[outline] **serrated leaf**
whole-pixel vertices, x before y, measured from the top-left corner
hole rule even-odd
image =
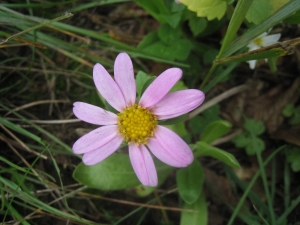
[[[207,17],[208,20],[212,20],[216,18],[218,18],[220,20],[224,15],[226,11],[227,5],[227,1],[225,0],[200,0],[196,1],[192,0],[180,0],[180,2],[187,6],[188,9],[192,11],[197,13],[197,16],[202,17]]]
[[[176,177],[177,185],[180,197],[187,203],[190,204],[194,203],[199,197],[202,191],[202,187],[204,179],[204,175],[202,167],[200,163],[196,160],[194,160],[194,162],[187,167],[185,168],[179,169],[176,174]]]
[[[253,22],[254,24],[258,24],[262,21],[264,20],[272,14],[273,7],[269,1],[270,0],[254,0],[247,14],[246,13],[246,18],[249,22]]]
[[[200,140],[209,144],[209,143],[213,143],[212,142],[226,134],[231,128],[233,126],[228,121],[224,120],[218,120],[220,121],[215,121],[209,124],[205,129],[202,135]]]
[[[180,225],[206,225],[208,221],[208,213],[207,206],[204,193],[202,193],[198,199],[197,200],[197,201],[191,204],[185,203],[183,207],[185,209],[187,209],[195,211],[196,212],[189,212],[183,211],[181,214]]]
[[[218,148],[212,146],[204,142],[200,141],[196,143],[196,152],[194,153],[195,157],[204,156],[209,156],[217,159],[234,168],[240,168],[240,166],[238,162],[235,157],[231,154]]]

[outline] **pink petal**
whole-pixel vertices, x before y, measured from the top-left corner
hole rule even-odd
[[[194,89],[190,89],[188,90],[184,90],[171,93],[167,94],[156,106],[152,108],[152,112],[157,116],[159,120],[169,119],[172,118],[177,117],[195,109],[196,108],[204,101],[205,97],[204,93],[198,90]]]
[[[181,161],[177,161],[173,156],[172,152],[168,151],[168,149],[164,149],[161,145],[158,140],[154,138],[150,138],[147,143],[147,145],[152,153],[156,157],[161,161],[171,166],[176,167],[185,167],[189,164],[183,163]]]
[[[149,152],[144,145],[140,145],[138,146],[135,144],[130,144],[129,147],[129,154],[132,166],[138,178],[144,186],[157,186],[158,180],[155,166],[152,158]]]
[[[101,147],[102,146],[109,142],[114,138],[117,136],[117,129],[118,129],[116,125],[108,125],[110,126],[106,126],[100,127],[86,134],[80,138],[74,143],[73,148],[73,152],[77,154],[81,154],[89,152]]]
[[[117,57],[115,61],[114,68],[114,78],[116,82],[121,90],[125,99],[127,106],[130,106],[134,104],[136,99],[136,85],[134,77],[134,72],[132,62],[128,54],[124,53],[120,53]]]
[[[116,109],[116,110],[121,111],[126,108],[126,104],[122,93],[119,87],[113,79],[101,64],[97,63],[94,67],[93,72],[93,76],[94,82],[97,88],[100,93],[110,105]]]
[[[177,68],[170,68],[158,76],[149,86],[145,91],[142,96],[139,102],[141,106],[146,108],[150,108],[159,102],[169,91],[181,77],[182,73],[181,69]]]
[[[171,155],[177,161],[183,165],[188,165],[193,162],[194,157],[192,151],[188,145],[175,133],[171,130],[165,127],[161,126],[157,126],[154,137],[159,143],[161,147]],[[166,155],[162,157],[165,159],[160,158],[161,160],[165,162],[169,160],[167,153]],[[152,152],[153,148],[151,148]]]
[[[105,110],[101,108],[87,103],[81,102],[76,102],[72,105],[74,105],[73,110],[74,115],[81,120],[82,120],[89,123],[99,125],[110,125],[117,124],[117,115],[111,112]]]
[[[84,164],[89,165],[93,165],[100,162],[109,156],[117,150],[123,141],[123,139],[121,135],[117,134],[115,137],[108,142],[102,146],[98,148],[93,151],[85,153],[83,156],[82,160]]]

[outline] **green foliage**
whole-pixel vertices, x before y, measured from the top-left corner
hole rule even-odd
[[[137,3],[141,6],[148,12],[157,20],[161,23],[163,24],[167,23],[169,25],[173,28],[176,28],[180,22],[184,14],[186,7],[177,4],[173,1],[168,1],[170,2],[158,0],[148,1],[140,0],[136,0]]]
[[[204,31],[207,25],[207,22],[205,18],[200,18],[195,15],[194,16],[190,18],[189,22],[189,26],[194,36],[200,35],[199,34],[203,31]]]
[[[134,172],[129,158],[127,154],[113,154],[98,164],[92,166],[88,166],[82,163],[77,166],[73,174],[74,179],[79,182],[89,187],[104,190],[120,190],[130,188],[137,187],[140,183]],[[157,160],[156,166],[160,185],[163,182],[167,176],[171,171],[172,168],[164,164]]]
[[[191,212],[183,211],[181,214],[180,225],[198,225],[203,224],[203,225],[207,224],[208,220],[208,211],[206,202],[204,194],[201,194],[197,201],[191,204],[185,203],[183,207],[183,209],[189,210],[193,210],[195,212]]]
[[[214,147],[202,141],[200,141],[196,143],[194,147],[195,148],[195,152],[194,153],[195,157],[204,156],[209,156],[219,160],[231,167],[236,168],[240,168],[240,166],[238,162],[235,157],[231,154],[216,147]]]
[[[265,146],[263,140],[258,137],[257,136],[261,134],[265,131],[265,127],[262,121],[258,121],[251,119],[246,118],[244,123],[244,127],[245,131],[237,136],[232,140],[235,145],[240,148],[245,148],[247,154],[249,155],[253,155],[257,153],[258,150],[258,152],[262,152],[265,148]]]
[[[287,160],[290,164],[293,171],[295,172],[299,172],[300,170],[300,148],[295,146],[293,147],[288,149],[286,153],[287,155]]]
[[[135,78],[136,84],[136,86],[137,96],[139,100],[142,95],[142,94],[150,84],[151,83],[152,83],[155,78],[155,77],[148,76],[147,74],[142,71],[139,71],[136,76],[136,80]]]
[[[196,116],[189,121],[189,126],[194,133],[199,134],[203,133],[204,129],[212,122],[214,121],[221,120],[221,119],[219,116],[219,105],[215,105],[211,107],[202,112],[201,115]]]
[[[180,197],[186,202],[186,203],[191,204],[197,201],[198,197],[199,198],[202,191],[202,187],[204,179],[204,175],[202,167],[200,163],[196,160],[194,160],[194,162],[187,167],[178,170],[176,176],[177,184]]]
[[[292,104],[287,104],[284,108],[282,112],[282,114],[286,117],[291,117],[294,113],[294,105]]]
[[[289,118],[288,121],[290,125],[296,125],[300,123],[300,106],[295,107],[293,104],[287,104],[284,108],[282,112],[282,113],[284,116]]]
[[[196,12],[198,17],[207,17],[208,20],[212,20],[216,18],[220,20],[224,15],[226,11],[227,5],[227,0],[201,0],[197,1],[189,0],[180,0],[181,3],[186,5],[188,9],[194,12]]]
[[[272,14],[273,8],[273,7],[269,0],[254,0],[246,16],[246,18],[249,22],[253,22],[254,24],[258,24],[262,21],[264,20]]]
[[[181,29],[179,27],[175,28],[173,28],[167,24],[162,24],[158,31],[158,36],[161,41],[165,44],[168,45],[168,44],[173,43],[179,39],[182,34]]]
[[[178,27],[174,28],[167,24],[163,24],[158,31],[149,34],[139,43],[138,48],[144,52],[154,56],[161,57],[170,60],[176,60],[174,59],[182,60],[186,59],[190,53],[192,45],[188,39],[182,38],[182,30]]]
[[[208,143],[208,144],[211,143],[224,135],[230,130],[232,126],[228,121],[223,120],[219,120],[217,121],[211,122],[205,129],[202,135],[201,136],[201,141]]]
[[[284,22],[292,24],[299,24],[300,22],[300,10],[298,10],[298,11],[290,16],[284,20]]]

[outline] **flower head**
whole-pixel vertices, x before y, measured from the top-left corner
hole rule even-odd
[[[178,68],[172,68],[165,71],[154,80],[145,91],[138,102],[136,98],[136,83],[135,85],[133,66],[130,57],[125,53],[120,53],[115,60],[114,69],[114,80],[108,73],[101,64],[95,64],[93,71],[93,79],[98,90],[108,103],[120,113],[116,114],[96,106],[81,102],[75,102],[73,110],[75,116],[84,121],[93,124],[100,125],[100,127],[79,138],[73,145],[73,152],[77,154],[83,154],[83,162],[87,165],[93,165],[103,160],[117,150],[123,141],[127,142],[129,147],[129,156],[134,170],[137,176],[143,185],[150,186],[156,186],[158,182],[155,166],[151,155],[149,151],[160,160],[169,165],[176,167],[184,167],[193,162],[193,153],[187,144],[175,133],[169,129],[158,124],[158,121],[177,117],[186,113],[198,107],[204,100],[205,96],[203,92],[194,89],[178,91],[170,93],[167,93],[181,77],[182,71]]]
[[[281,35],[282,34],[278,34],[266,35],[269,33],[265,32],[264,32],[256,38],[251,41],[247,46],[249,49],[249,51],[251,51],[274,44],[275,43],[280,39]],[[258,60],[251,60],[249,61],[248,61],[250,68],[253,69],[255,68],[256,62]]]

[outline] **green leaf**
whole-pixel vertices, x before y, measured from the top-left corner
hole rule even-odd
[[[159,121],[159,124],[162,125],[171,125],[176,124],[182,122],[186,119],[187,115],[188,114],[183,114],[185,115],[181,115],[181,116],[166,120]]]
[[[186,85],[185,85],[183,81],[179,80],[181,81],[179,81],[173,86],[169,92],[169,93],[172,92],[179,91],[180,90],[184,90],[188,89]]]
[[[189,126],[194,133],[199,134],[203,132],[206,126],[207,126],[212,122],[217,120],[221,120],[221,118],[219,116],[219,112],[220,108],[218,104],[215,104],[215,105],[205,110],[200,116],[196,116],[189,121]]]
[[[148,46],[143,49],[144,52],[149,54],[150,55],[160,57],[165,59],[172,60],[172,62],[175,58],[175,56],[173,52],[173,48],[169,46],[168,46],[161,41],[158,41]]]
[[[232,42],[236,36],[239,29],[253,1],[254,0],[239,0],[235,8],[229,24],[219,53],[218,56],[222,55],[224,51]]]
[[[300,22],[300,10],[298,11],[287,18],[282,22],[293,24],[299,24]]]
[[[235,145],[235,146],[239,148],[243,148],[247,146],[251,140],[251,138],[248,133],[249,132],[244,132],[233,138],[232,141]]]
[[[220,20],[224,15],[226,11],[227,5],[227,1],[225,0],[203,0],[199,1],[191,0],[180,0],[181,3],[187,6],[188,9],[192,11],[197,13],[197,16],[202,17],[207,17],[208,20],[212,20],[216,18],[218,18]]]
[[[272,12],[275,12],[276,11],[289,2],[291,0],[269,0],[271,5],[272,5],[273,9]]]
[[[180,28],[172,28],[170,25],[166,24],[162,24],[158,31],[158,35],[161,41],[168,45],[175,43],[180,37],[182,33]]]
[[[159,40],[159,38],[157,34],[157,32],[151,32],[145,36],[142,41],[138,44],[137,48],[139,49],[143,49]]]
[[[174,13],[170,15],[161,15],[169,25],[173,28],[174,28],[178,27],[179,23],[181,20],[182,12],[177,12],[175,13]]]
[[[294,105],[292,104],[287,104],[282,111],[282,114],[286,117],[291,117],[293,115],[294,111]]]
[[[269,0],[254,0],[246,16],[246,18],[249,22],[253,22],[254,24],[258,24],[262,21],[264,20],[272,14],[273,7],[270,2]]]
[[[265,127],[262,121],[260,120],[258,121],[253,119],[249,119],[247,118],[244,123],[244,128],[251,133],[253,133],[255,135],[259,135],[263,133],[265,131]]]
[[[205,129],[202,135],[200,140],[209,144],[209,143],[213,143],[212,142],[226,134],[231,128],[233,126],[228,121],[224,120],[218,120],[220,121],[215,121],[209,124]]]
[[[202,193],[198,199],[197,200],[197,201],[191,204],[185,203],[183,207],[183,209],[186,209],[196,211],[194,212],[189,212],[183,211],[181,214],[180,225],[206,225],[208,221],[208,213],[207,206],[204,193]]]
[[[139,185],[140,183],[134,171],[130,162],[129,156],[126,154],[113,154],[98,164],[92,166],[88,166],[82,163],[77,166],[73,174],[74,179],[79,182],[89,187],[104,190],[120,190],[135,187]],[[159,161],[155,162],[159,180],[158,183],[161,184],[173,168]]]
[[[143,71],[139,71],[136,76],[136,89],[138,97],[139,98],[141,97],[143,88],[146,83],[148,80],[154,78],[150,76],[149,76],[144,72]]]
[[[254,136],[249,142],[245,149],[247,154],[250,155],[254,155],[259,152],[259,153],[263,151],[265,149],[265,145],[263,140],[259,138]]]
[[[144,84],[142,87],[141,94],[142,95],[147,88],[156,78],[157,77],[150,77]]]
[[[0,123],[9,128],[21,134],[30,138],[43,145],[44,145],[44,144],[40,137],[39,137],[32,133],[17,125],[7,120],[2,117],[0,117]]]
[[[134,172],[130,162],[128,154],[113,154],[98,164],[92,166],[88,166],[82,163],[77,166],[73,174],[74,179],[79,182],[89,187],[104,190],[120,190],[134,187],[140,184],[140,183]]]
[[[217,159],[234,168],[240,168],[240,166],[238,162],[235,157],[231,154],[218,148],[211,146],[204,142],[200,141],[196,143],[196,149],[195,154],[194,152],[195,157],[204,156],[209,156]]]
[[[300,123],[300,106],[299,106],[295,108],[294,111],[293,115],[292,116],[289,120],[289,124],[294,125],[296,125]]]
[[[292,170],[295,172],[299,172],[300,170],[300,148],[298,147],[293,147],[287,151],[287,160],[291,165]]]
[[[186,168],[182,168],[177,171],[176,177],[179,194],[180,196],[186,203],[191,204],[195,202],[199,197],[202,191],[202,187],[204,179],[204,175],[202,167],[200,163],[196,160],[194,160],[194,162],[187,167]]]
[[[182,40],[177,40],[176,44],[172,45],[172,50],[175,58],[179,60],[186,60],[190,53],[192,46],[192,45],[189,40],[185,39],[180,39]]]
[[[161,14],[166,14],[170,13],[168,8],[167,7],[165,3],[165,1],[157,0],[148,1],[142,0],[136,0],[136,2],[155,18],[158,21],[162,23],[164,23],[165,22],[163,18],[162,19]]]
[[[191,17],[189,21],[189,26],[194,36],[200,35],[199,34],[203,31],[204,31],[207,25],[207,20],[204,18],[200,18],[195,15],[196,16]]]

